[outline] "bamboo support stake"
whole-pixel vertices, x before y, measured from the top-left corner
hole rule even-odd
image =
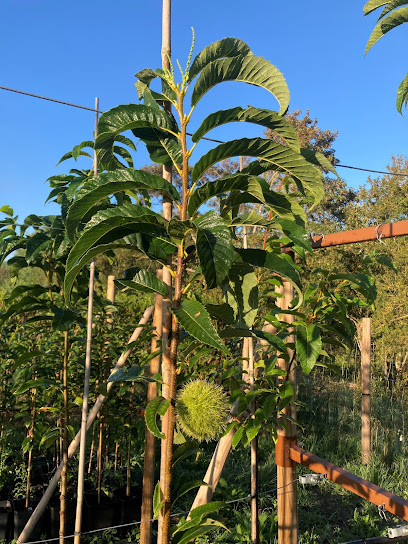
[[[36,508],[18,538],[16,544],[21,544],[26,543],[36,525],[46,508],[56,488],[65,463],[61,462]],[[150,306],[145,311],[138,325],[129,339],[128,344],[131,344],[137,340],[152,316],[154,307]],[[86,430],[88,431],[94,422],[99,411],[104,404],[107,396],[100,394],[88,416],[87,421]],[[114,373],[123,367],[132,351],[133,346],[122,353],[115,366],[111,373]],[[70,444],[68,451],[68,458],[70,458],[77,452],[80,442],[80,430]],[[114,386],[114,381],[107,384],[107,395]]]
[[[162,48],[161,53],[163,69],[170,70],[171,44],[171,0],[163,0],[162,5]],[[164,384],[170,384],[172,371],[167,343],[169,338],[171,327],[172,318],[169,310],[168,303],[163,303],[163,319],[162,342],[163,349],[162,358],[162,374]],[[166,436],[161,442],[160,481],[160,489],[163,497],[164,491],[168,461],[168,435],[166,430],[169,426],[169,421],[172,411],[168,409],[162,420],[162,429]],[[163,215],[166,220],[170,221],[172,217],[172,201],[164,195],[163,200]],[[164,266],[163,271],[163,281],[168,286],[169,298],[171,301],[172,289],[172,278],[168,269]],[[163,509],[160,510],[158,524],[158,533],[157,542],[162,544],[163,536]],[[171,166],[163,166],[162,176],[168,182],[172,183],[172,170]],[[162,390],[162,394],[164,398],[170,398],[170,386],[163,385]],[[171,103],[164,102],[163,107],[167,113],[171,114]],[[170,259],[168,264],[172,265]]]
[[[102,485],[103,450],[104,442],[104,430],[108,431],[107,424],[107,420],[108,416],[107,411],[107,406],[105,410],[101,411],[99,419],[99,432],[98,439],[97,462],[97,471],[98,475],[97,490],[97,495],[98,505],[101,501]],[[106,299],[113,304],[115,300],[116,291],[115,286],[115,275],[109,275],[107,281],[107,288]],[[102,381],[106,381],[108,374],[109,354],[108,356],[109,341],[105,341],[105,347],[106,353],[103,360],[102,375]],[[110,331],[113,326],[113,322],[110,316],[112,312],[107,312],[108,317],[106,318],[107,327]],[[107,458],[108,453],[106,450],[105,459]],[[106,440],[106,449],[108,445]],[[96,177],[97,172],[95,172]]]
[[[145,427],[145,447],[144,466],[142,496],[140,544],[150,544],[151,540],[151,522],[153,510],[152,505],[154,488],[155,450],[155,436]],[[161,295],[155,294],[155,308],[153,322],[154,335],[151,344],[151,352],[153,353],[162,348],[162,337],[163,299]],[[150,361],[150,378],[160,371],[161,356],[158,355]],[[147,403],[157,396],[157,386],[156,382],[150,382],[148,386],[147,399]],[[161,280],[162,274],[160,270],[157,275]]]
[[[63,400],[64,406],[63,429],[63,437],[62,458],[64,463],[64,467],[61,476],[60,499],[60,515],[59,540],[60,544],[64,544],[65,531],[66,525],[66,501],[68,469],[68,453],[69,439],[68,434],[69,414],[68,376],[68,366],[69,344],[69,332],[68,330],[64,332],[64,345],[63,368]]]
[[[251,544],[259,544],[259,527],[258,504],[258,438],[256,435],[251,442]],[[255,383],[254,352],[253,338],[248,338],[248,352],[249,358],[248,362],[249,380],[250,390],[253,391]],[[251,404],[251,414],[254,418],[256,408],[254,399]]]
[[[95,260],[93,259],[90,265],[89,288],[87,323],[86,356],[85,361],[85,369],[84,388],[82,408],[81,427],[80,450],[78,466],[78,475],[77,498],[75,526],[75,531],[74,544],[80,544],[80,537],[82,522],[82,512],[84,493],[85,459],[87,417],[88,413],[89,393],[91,366],[92,327],[93,323],[93,305],[95,274]],[[99,99],[95,98],[95,125],[94,138],[96,141],[99,104]],[[97,160],[96,151],[94,151],[94,178],[97,174]]]
[[[362,461],[363,465],[369,464],[371,457],[371,434],[370,411],[370,384],[371,362],[371,318],[363,318],[361,325],[361,336],[360,340],[361,358],[362,393],[361,420],[361,439]]]
[[[254,437],[251,442],[251,482],[250,486],[251,490],[251,544],[259,544],[259,527],[258,504],[258,438]],[[247,374],[243,376],[243,380],[249,382],[249,389],[253,392],[255,383],[254,360],[254,345],[252,337],[246,337],[243,342],[243,370],[247,370]],[[248,249],[248,242],[247,227],[243,225],[243,248]],[[250,407],[251,413],[251,417],[254,417],[255,411],[255,401],[252,401]],[[240,171],[243,171],[243,157],[239,156],[240,166]]]
[[[298,544],[298,538],[297,488],[296,483],[296,464],[290,460],[289,453],[289,445],[296,443],[296,429],[294,424],[289,420],[281,416],[278,420],[278,440],[276,446],[278,516],[278,540],[279,544]],[[282,310],[286,310],[290,307],[294,294],[292,285],[284,280],[280,292],[283,296],[279,298],[277,303]],[[295,371],[284,358],[278,358],[278,367],[289,373],[287,379],[293,384],[295,401],[295,390],[296,384]],[[295,404],[292,402],[283,409],[283,416],[288,416],[295,420],[296,416]],[[291,323],[295,320],[293,315],[282,313],[281,320],[287,323]],[[288,342],[294,343],[293,335],[288,337]],[[292,350],[288,350],[289,358],[292,359],[293,355]],[[285,426],[280,423],[284,422]]]

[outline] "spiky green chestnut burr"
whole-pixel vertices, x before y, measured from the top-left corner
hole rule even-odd
[[[218,437],[225,430],[229,409],[227,397],[221,386],[199,379],[186,383],[179,391],[176,401],[176,411],[178,423],[181,429],[186,435],[199,441],[209,441]]]

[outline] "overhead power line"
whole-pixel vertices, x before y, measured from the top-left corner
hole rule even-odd
[[[0,89],[44,100],[81,109],[98,113],[102,114],[105,111],[89,107],[88,107],[60,100],[15,89],[6,87],[4,86],[0,86]],[[364,172],[375,173],[386,175],[394,176],[407,177],[406,174],[383,171],[376,170],[341,164],[337,164],[336,167],[351,169]],[[223,141],[206,137],[204,137],[201,139],[208,141],[221,144],[226,142]],[[186,133],[190,136],[192,134]]]

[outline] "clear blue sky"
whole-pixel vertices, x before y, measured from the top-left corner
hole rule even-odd
[[[404,25],[388,34],[364,57],[365,44],[376,20],[374,16],[362,18],[363,0],[295,0],[288,2],[273,0],[207,0],[203,2],[173,0],[172,41],[173,59],[179,58],[184,67],[191,41],[191,25],[196,31],[196,52],[213,41],[229,36],[241,38],[249,44],[253,52],[268,59],[282,71],[288,83],[291,94],[290,110],[309,109],[312,117],[317,117],[322,129],[340,130],[336,145],[337,155],[342,163],[381,170],[385,169],[393,154],[407,154],[408,115],[401,117],[395,109],[395,94],[398,85],[408,70],[404,52],[408,51],[408,26]],[[93,107],[95,96],[100,97],[100,107],[105,110],[122,103],[137,102],[133,75],[144,67],[160,67],[161,29],[161,0],[136,1],[86,0],[1,0],[0,12],[1,85]],[[10,204],[22,220],[28,213],[49,214],[58,211],[54,205],[43,206],[49,189],[44,180],[54,173],[66,173],[71,163],[56,164],[63,154],[81,141],[92,138],[94,118],[92,113],[0,90],[0,205]],[[274,99],[265,91],[237,83],[228,83],[207,94],[198,113],[205,115],[217,109],[248,104],[276,109]],[[227,139],[243,135],[242,130],[229,125],[212,132],[214,138]],[[343,170],[338,171],[350,185],[357,186],[366,182],[367,174]],[[135,164],[139,168],[150,161],[140,145]],[[259,129],[252,127],[247,135],[260,134]]]

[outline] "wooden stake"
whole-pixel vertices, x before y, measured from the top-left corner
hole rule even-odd
[[[63,436],[62,455],[64,466],[61,476],[60,497],[60,516],[59,539],[60,544],[65,544],[64,542],[66,523],[66,502],[68,467],[68,454],[69,438],[68,434],[69,416],[68,374],[69,337],[69,332],[68,330],[64,332],[64,345],[63,368],[63,400],[64,406],[63,429]]]
[[[363,318],[361,324],[361,336],[360,340],[361,358],[362,393],[361,420],[361,439],[362,461],[363,465],[369,464],[371,457],[371,434],[370,411],[370,384],[371,362],[371,318]]]
[[[26,543],[46,508],[56,488],[64,466],[64,462],[61,462],[36,508],[15,543],[21,544]],[[107,383],[107,396],[100,394],[88,416],[86,426],[86,431],[90,428],[94,422],[109,393],[114,386],[114,382]],[[144,329],[147,323],[152,316],[154,307],[150,306],[145,311],[139,323],[130,338],[128,344],[131,344],[137,340]],[[132,351],[133,346],[122,353],[115,366],[111,373],[114,373],[123,367]],[[72,441],[68,450],[68,458],[71,458],[79,449],[81,432],[80,430]]]
[[[278,540],[279,544],[298,544],[298,539],[297,490],[296,481],[296,464],[289,457],[289,445],[296,443],[296,427],[287,419],[281,416],[278,420],[278,441],[276,447],[277,481],[278,519]],[[279,298],[277,303],[282,310],[286,310],[290,307],[294,294],[292,285],[284,280],[279,292],[284,296]],[[296,382],[294,366],[289,367],[289,363],[283,358],[278,358],[278,367],[289,373],[287,378],[293,385],[295,401],[295,392]],[[284,408],[282,414],[295,419],[296,415],[295,406],[293,402]],[[282,314],[281,320],[291,324],[294,320],[294,316],[289,314]],[[294,342],[293,334],[288,337],[288,342]],[[292,350],[288,350],[290,360],[293,355]],[[284,421],[285,427],[282,424]]]
[[[152,505],[154,489],[155,449],[155,436],[145,427],[145,449],[142,498],[140,544],[150,544],[151,540],[151,522],[153,510]],[[155,307],[153,321],[154,334],[151,345],[151,354],[162,348],[162,337],[163,297],[156,293],[155,298]],[[160,371],[161,356],[159,355],[151,360],[150,367],[150,378]],[[157,386],[156,382],[150,382],[148,386],[147,403],[157,396]],[[160,270],[158,274],[159,279],[163,278]]]
[[[77,498],[75,526],[75,531],[74,544],[80,544],[80,537],[82,522],[82,512],[84,492],[85,461],[86,433],[89,397],[89,391],[91,368],[92,324],[93,326],[93,305],[95,274],[95,260],[93,259],[90,265],[89,288],[87,323],[86,356],[85,361],[85,369],[84,388],[82,408],[81,427],[80,450],[78,466],[78,475]],[[94,175],[96,178],[97,172],[97,159],[96,152],[94,149]],[[94,138],[96,141],[97,132],[98,114],[96,111],[95,116],[95,125]],[[99,99],[95,98],[95,110],[99,110]]]
[[[168,348],[168,340],[171,327],[172,317],[167,303],[163,303],[163,320],[162,343],[163,348],[162,359],[162,371],[163,381],[162,394],[164,398],[170,398],[170,387],[163,384],[168,384],[172,383],[172,371]],[[162,5],[162,48],[161,53],[163,69],[170,70],[171,44],[171,0],[163,0]],[[168,409],[162,420],[162,429],[166,436],[161,442],[160,481],[160,486],[162,497],[164,496],[165,483],[168,466],[168,454],[169,450],[168,443],[169,436],[167,430],[169,427],[169,418],[172,417],[172,409]],[[163,200],[163,215],[166,220],[170,221],[172,217],[172,201],[164,195]],[[168,286],[170,301],[172,297],[172,278],[168,269],[164,266],[163,271],[163,280]],[[162,544],[163,540],[163,525],[164,521],[162,508],[159,514],[158,525],[158,532],[157,543]],[[172,179],[172,166],[163,166],[163,170],[162,175],[165,180],[171,183]],[[170,114],[171,112],[171,104],[164,101],[163,106],[165,111]],[[171,265],[171,260],[169,260],[169,265]]]

